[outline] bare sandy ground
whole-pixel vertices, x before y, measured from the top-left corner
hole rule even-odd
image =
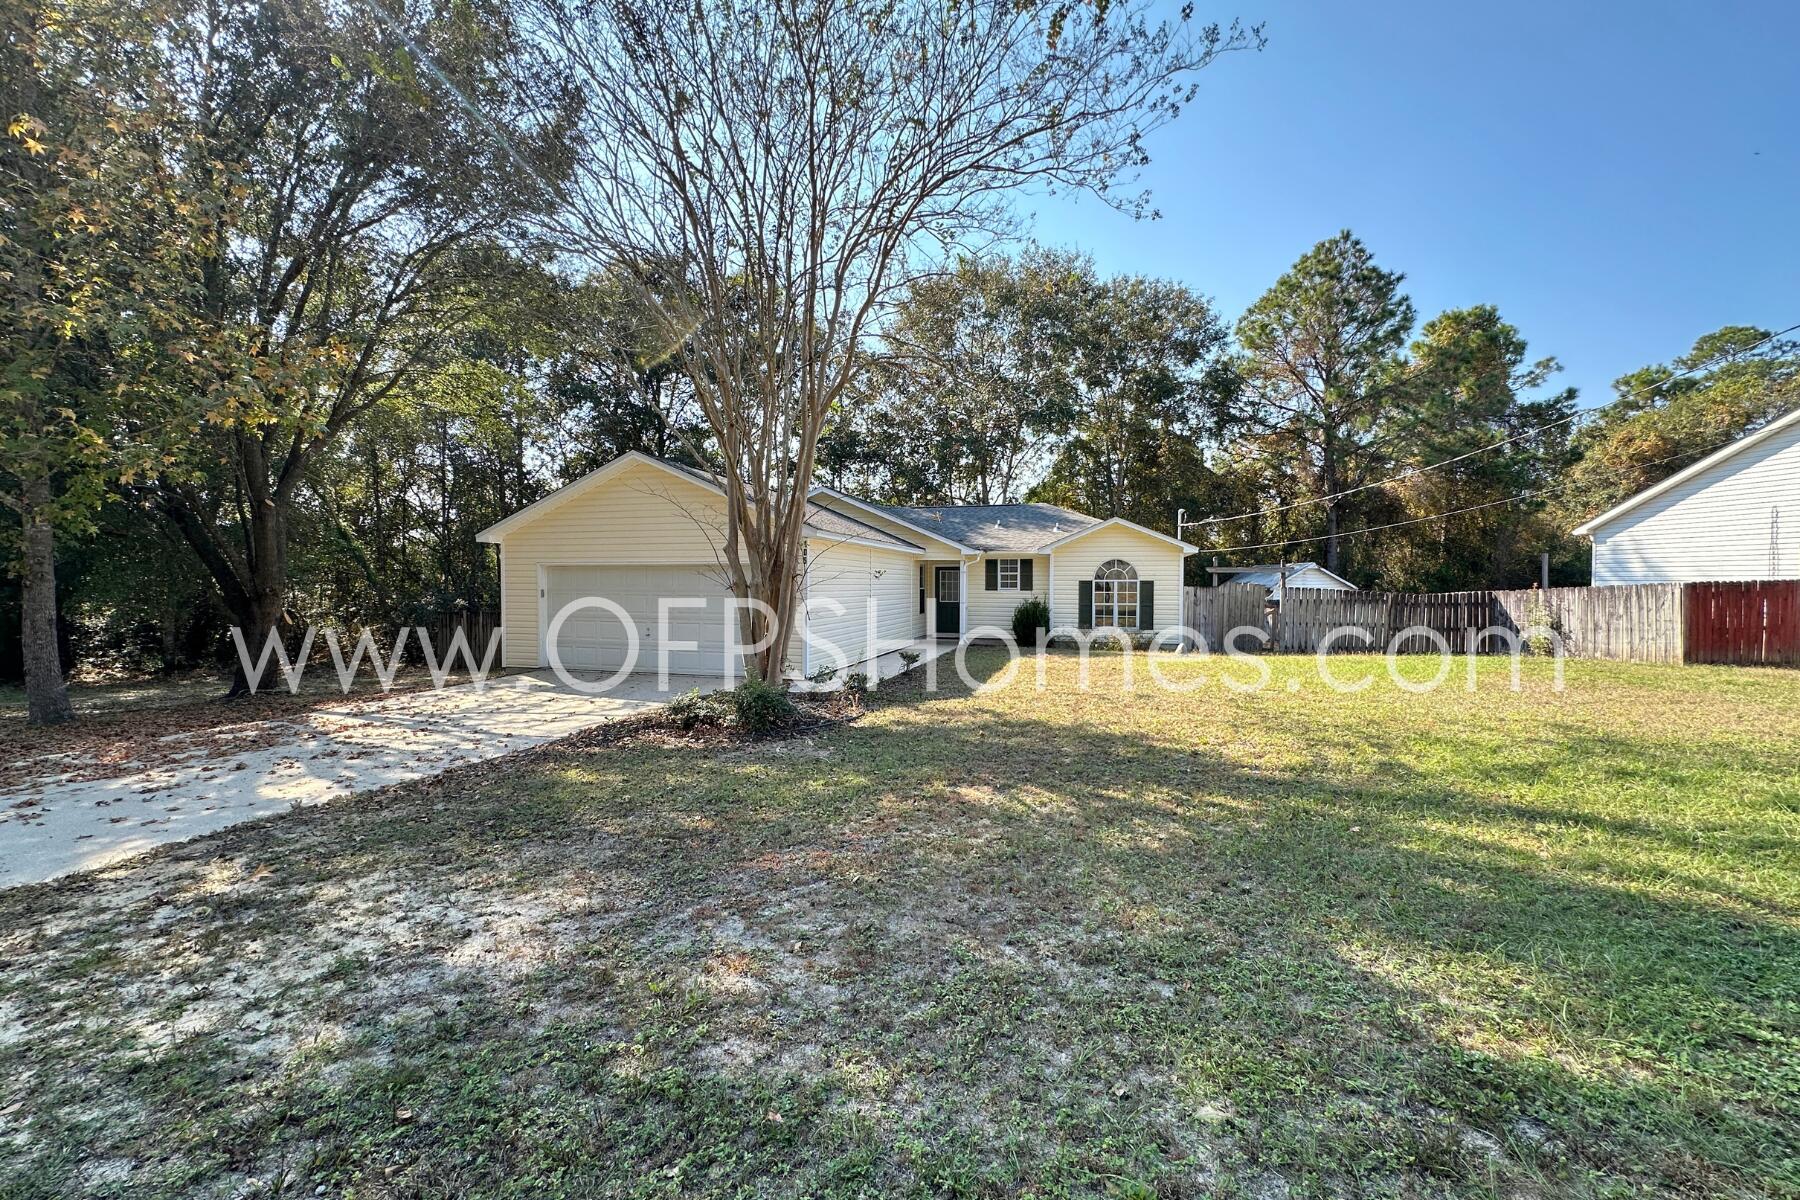
[[[111,778],[91,779],[79,760],[46,761],[44,774],[0,800],[0,887],[37,882],[118,862],[160,845],[202,835],[244,821],[438,773],[452,766],[501,756],[548,742],[595,724],[655,708],[684,691],[717,687],[719,680],[672,676],[666,689],[652,677],[631,677],[602,695],[579,694],[544,672],[512,676],[481,687],[470,685],[414,692],[342,709],[320,708],[278,720],[262,720],[169,738],[168,753]]]

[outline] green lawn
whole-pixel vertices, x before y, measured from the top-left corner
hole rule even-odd
[[[1800,673],[1572,664],[1560,695],[1537,662],[1517,695],[1489,662],[1476,691],[1330,693],[1305,659],[1273,659],[1275,686],[1261,693],[1122,691],[1118,657],[1099,660],[1083,693],[1071,658],[1053,657],[1044,693],[1028,682],[974,696],[884,688],[862,720],[806,739],[737,748],[572,744],[236,830],[94,877],[0,896],[0,1195],[717,1196],[1750,1196],[1800,1195]],[[1170,660],[1169,676],[1218,675],[1217,664]]]

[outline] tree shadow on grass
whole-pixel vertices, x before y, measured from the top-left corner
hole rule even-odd
[[[1652,818],[1540,809],[1417,768],[1397,741],[1360,772],[1241,762],[1196,742],[966,704],[953,712],[891,692],[900,710],[801,744],[714,755],[662,749],[555,750],[226,834],[175,852],[181,882],[103,929],[84,916],[79,886],[42,894],[67,927],[28,949],[47,966],[130,939],[133,922],[160,930],[158,946],[204,945],[207,963],[194,987],[162,995],[186,1016],[222,1000],[238,1019],[285,1003],[289,1021],[344,1027],[341,1043],[260,1051],[224,1025],[80,1065],[150,1114],[130,1131],[95,1132],[107,1153],[145,1156],[144,1191],[275,1169],[368,1194],[942,1194],[1269,1193],[1277,1181],[1329,1194],[1597,1192],[1614,1183],[1670,1194],[1771,1193],[1793,1184],[1794,995],[1800,948],[1789,912],[1720,905],[1673,877],[1657,889],[1538,855],[1526,832],[1562,820],[1618,856],[1681,849]],[[122,964],[115,955],[4,998],[65,1012],[78,991],[122,1016],[172,961],[153,952]],[[250,996],[215,968],[250,946],[281,960],[338,954],[282,997]],[[286,890],[202,886],[220,862],[273,865]],[[1581,748],[1630,772],[1634,742]]]

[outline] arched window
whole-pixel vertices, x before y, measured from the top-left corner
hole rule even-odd
[[[1096,628],[1112,627],[1134,629],[1138,627],[1138,576],[1134,567],[1124,560],[1114,559],[1103,563],[1095,573],[1093,587],[1093,623]]]

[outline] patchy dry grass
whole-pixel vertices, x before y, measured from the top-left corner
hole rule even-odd
[[[1489,663],[1478,691],[1409,695],[1382,681],[1352,697],[1321,688],[1305,660],[1276,660],[1270,691],[1123,692],[1118,658],[1099,661],[1085,693],[1068,658],[1050,660],[1049,687],[933,697],[887,687],[862,721],[784,743],[692,748],[636,739],[567,743],[376,795],[232,830],[99,875],[0,895],[0,1196],[467,1195],[1763,1196],[1800,1193],[1800,676],[1773,672],[1576,665],[1562,695],[1534,668],[1517,695]],[[1182,660],[1170,677],[1219,672]]]

